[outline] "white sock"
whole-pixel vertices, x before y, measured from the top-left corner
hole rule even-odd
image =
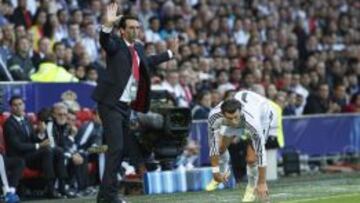
[[[228,171],[229,169],[229,164],[230,156],[228,150],[226,150],[222,155],[221,153],[219,163],[220,167],[220,172],[222,172],[223,173]]]
[[[247,169],[248,185],[251,187],[255,187],[257,183],[258,177],[258,168],[257,164],[251,166],[247,165]]]

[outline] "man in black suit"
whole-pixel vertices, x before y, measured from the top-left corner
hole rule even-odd
[[[150,91],[150,78],[149,71],[157,65],[171,59],[178,46],[178,40],[171,40],[169,43],[170,50],[161,54],[146,57],[143,44],[136,41],[140,30],[140,24],[137,18],[132,16],[115,16],[118,8],[117,4],[113,3],[108,6],[100,34],[100,42],[101,46],[106,52],[107,67],[104,77],[99,79],[98,84],[93,93],[92,97],[98,104],[99,112],[104,128],[104,144],[108,145],[109,149],[106,155],[105,171],[97,199],[97,203],[114,203],[125,202],[122,198],[117,195],[116,184],[117,177],[116,174],[119,168],[123,158],[124,150],[131,150],[127,143],[129,139],[128,134],[129,124],[129,120],[131,108],[136,111],[145,112],[149,111],[150,101],[149,97]],[[120,38],[110,34],[115,22],[120,19]]]
[[[54,186],[55,177],[57,177],[61,180],[66,178],[67,176],[65,168],[64,157],[63,152],[51,147],[49,139],[45,138],[45,124],[41,123],[39,128],[39,132],[35,133],[33,127],[25,116],[25,105],[22,98],[18,96],[12,96],[9,102],[11,109],[11,116],[6,121],[4,125],[4,132],[7,149],[7,155],[10,157],[16,157],[24,159],[27,167],[35,169],[41,170],[47,181],[47,188],[46,195],[50,198],[57,198],[61,197],[60,194],[55,191]]]

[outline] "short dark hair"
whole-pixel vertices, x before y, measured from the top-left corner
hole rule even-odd
[[[11,97],[8,103],[9,103],[10,106],[12,106],[13,101],[19,99],[23,101],[23,98],[22,97],[18,95],[15,95]]]
[[[129,20],[134,20],[139,21],[138,17],[137,17],[133,15],[127,15],[123,16],[120,20],[119,24],[119,28],[125,29],[126,27],[126,21]]]
[[[241,110],[241,104],[238,100],[234,99],[228,99],[224,101],[221,106],[221,111],[223,114],[226,113],[231,113],[231,114],[236,112],[237,109]]]

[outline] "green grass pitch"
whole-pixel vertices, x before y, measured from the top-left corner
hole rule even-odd
[[[354,173],[330,174],[322,174],[304,175],[292,177],[280,177],[280,179],[269,183],[271,202],[274,203],[352,203],[360,203],[360,172]],[[151,195],[133,196],[127,197],[128,201],[134,203],[216,203],[223,202],[236,203],[240,203],[246,184],[245,182],[240,184],[236,189],[226,190],[220,190],[212,192],[193,192],[157,195]],[[53,201],[35,201],[41,203],[91,203],[95,203],[95,197],[88,197],[88,198],[68,200],[68,199]]]

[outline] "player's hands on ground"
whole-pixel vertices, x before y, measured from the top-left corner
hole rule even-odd
[[[223,183],[228,181],[230,174],[230,172],[228,171],[224,173],[213,173],[214,180],[220,183]]]
[[[259,198],[261,202],[268,202],[269,200],[269,195],[268,188],[266,183],[260,183],[260,185],[259,183],[255,189],[255,192],[258,198]]]

